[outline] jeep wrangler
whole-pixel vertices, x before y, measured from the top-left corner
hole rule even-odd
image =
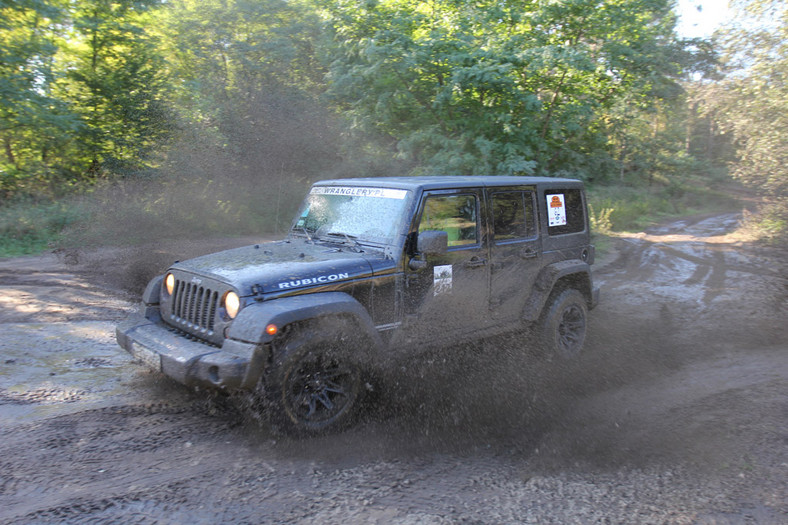
[[[428,177],[325,180],[314,184],[300,207],[286,239],[229,250],[176,263],[146,286],[140,311],[116,327],[117,343],[140,361],[185,385],[251,393],[271,421],[286,433],[316,433],[348,423],[369,375],[393,360],[412,358],[417,351],[525,327],[523,345],[536,344],[562,358],[571,358],[582,350],[587,328],[587,312],[597,304],[599,292],[592,282],[591,265],[594,260],[583,183],[569,179],[501,176],[479,177]]]

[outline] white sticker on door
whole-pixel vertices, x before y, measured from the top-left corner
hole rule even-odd
[[[452,266],[449,265],[434,266],[434,295],[437,295],[451,292],[452,286]]]
[[[556,194],[552,195],[546,195],[548,210],[548,225],[551,227],[558,226],[562,226],[567,224],[565,201],[563,194]]]

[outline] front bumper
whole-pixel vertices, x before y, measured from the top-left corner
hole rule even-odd
[[[116,327],[116,337],[119,345],[136,358],[150,367],[187,386],[197,386],[231,390],[249,390],[255,387],[262,372],[265,361],[265,349],[259,345],[227,339],[221,348],[208,345],[185,337],[167,328],[164,324],[148,319],[141,314],[134,314]]]

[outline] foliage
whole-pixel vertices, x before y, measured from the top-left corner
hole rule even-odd
[[[84,221],[86,216],[83,209],[78,203],[71,200],[62,199],[55,201],[46,200],[42,201],[36,201],[29,198],[24,198],[0,208],[0,257],[7,257],[25,255],[39,252],[48,247],[58,242],[64,229]]]
[[[678,58],[682,47],[673,34],[674,19],[670,2],[659,0],[476,2],[393,0],[342,0],[328,4],[324,12],[337,41],[330,58],[330,88],[336,102],[363,129],[371,129],[392,139],[401,156],[412,159],[427,172],[526,174],[572,174],[592,181],[615,169],[615,140],[621,141],[631,130],[627,122],[643,111],[656,111],[658,101],[675,99],[680,92],[676,80],[683,70]],[[640,141],[651,137],[632,137]]]
[[[705,111],[718,122],[722,132],[730,135],[736,147],[736,157],[731,164],[731,171],[734,176],[764,196],[766,205],[762,216],[765,230],[769,230],[769,235],[774,236],[776,231],[788,232],[785,226],[788,221],[788,81],[788,7],[785,3],[773,0],[740,0],[736,5],[740,11],[740,24],[732,24],[720,35],[725,51],[726,77],[721,81],[704,85]]]
[[[737,187],[718,189],[710,189],[706,184],[707,179],[698,177],[688,177],[684,183],[670,186],[656,185],[651,187],[615,185],[595,185],[588,190],[590,209],[589,218],[593,229],[598,233],[607,234],[614,232],[638,230],[645,228],[669,216],[686,215],[714,212],[722,210],[728,211],[740,205],[741,189]]]
[[[3,154],[0,158],[0,196],[7,199],[17,194],[54,194],[106,176],[125,176],[149,169],[156,163],[152,158],[171,129],[171,120],[164,91],[166,81],[156,43],[145,30],[154,1],[65,0],[0,2],[0,139],[3,143]]]
[[[717,66],[717,48],[709,41],[676,37],[672,0],[427,0],[0,0],[0,200],[0,210],[10,210],[8,202],[90,191],[92,221],[84,231],[72,229],[73,239],[94,243],[120,233],[170,235],[281,230],[288,224],[291,203],[313,179],[333,177],[449,173],[569,176],[582,178],[608,196],[595,203],[597,224],[614,229],[637,222],[642,215],[681,209],[699,179],[716,185],[729,161],[738,176],[766,189],[773,200],[784,194],[784,62],[785,22],[758,31],[749,26],[728,33],[728,56],[745,64],[724,78]],[[750,6],[773,5],[763,0],[740,0]],[[611,184],[621,185],[619,197],[607,194]]]
[[[0,2],[0,139],[3,149],[0,158],[0,197],[7,198],[17,190],[24,189],[31,192],[49,185],[52,152],[63,142],[63,136],[80,130],[80,122],[70,110],[68,103],[54,96],[51,88],[58,74],[55,65],[56,54],[63,37],[61,26],[66,15],[63,2],[40,2],[35,0],[5,1]]]
[[[176,0],[160,13],[163,43],[172,77],[178,80],[173,89],[180,121],[181,134],[165,165],[171,173],[193,172],[193,177],[231,181],[264,195],[266,186],[280,186],[280,180],[304,182],[311,179],[360,173],[354,162],[366,165],[365,156],[346,139],[342,120],[322,102],[325,70],[316,59],[316,48],[320,40],[320,21],[308,6],[299,2],[276,0],[251,2],[239,0],[206,1]],[[211,164],[210,173],[203,168]]]
[[[62,60],[66,75],[56,86],[64,98],[69,100],[84,126],[76,138],[76,147],[84,177],[90,180],[112,175],[126,176],[151,167],[150,157],[171,130],[169,111],[162,99],[166,94],[167,77],[163,72],[163,59],[157,49],[157,41],[145,28],[150,21],[149,9],[157,4],[157,0],[91,0],[72,3],[69,39],[64,47]]]

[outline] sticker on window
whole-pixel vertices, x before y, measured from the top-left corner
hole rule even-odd
[[[566,212],[565,199],[563,194],[555,194],[553,195],[546,195],[548,210],[548,227],[563,226],[567,224],[567,216]]]
[[[434,295],[437,295],[451,292],[452,286],[452,266],[449,265],[434,266]]]

